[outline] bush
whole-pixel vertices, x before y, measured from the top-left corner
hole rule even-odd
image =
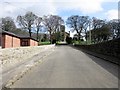
[[[56,40],[54,38],[52,41],[52,44],[56,44]]]
[[[72,38],[70,37],[66,37],[66,40],[67,44],[72,44]]]

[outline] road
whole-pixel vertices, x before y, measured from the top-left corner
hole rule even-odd
[[[46,57],[44,62],[35,67],[27,73],[24,77],[19,80],[13,85],[12,84],[11,88],[118,88],[118,69],[117,65],[111,63],[95,57],[84,53],[81,51],[76,49],[69,46],[65,46],[65,45],[63,46],[56,46],[55,51],[50,55]]]

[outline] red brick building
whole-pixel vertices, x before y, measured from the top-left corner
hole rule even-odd
[[[20,41],[21,46],[38,46],[38,42],[34,39],[29,37],[21,37],[20,40],[21,38],[21,43]]]
[[[3,48],[10,48],[14,47],[27,46],[38,46],[38,41],[32,38],[28,37],[23,37],[17,36],[17,35],[10,32],[5,31],[2,31],[1,35],[0,33],[0,46]]]

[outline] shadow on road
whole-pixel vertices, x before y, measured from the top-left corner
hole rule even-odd
[[[118,65],[105,60],[97,57],[88,53],[84,50],[83,49],[79,49],[73,46],[70,46],[73,48],[81,51],[87,56],[90,58],[97,64],[109,72],[113,75],[118,78],[118,71],[119,67],[118,69],[119,66]]]

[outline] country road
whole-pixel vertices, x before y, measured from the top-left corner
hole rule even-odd
[[[10,87],[13,88],[118,88],[118,66],[109,62],[103,60],[90,55],[86,54],[81,51],[76,49],[69,46],[65,46],[56,46],[55,51],[51,54],[46,57],[44,62],[35,67],[31,70],[22,78],[16,82],[15,83],[15,84]]]

